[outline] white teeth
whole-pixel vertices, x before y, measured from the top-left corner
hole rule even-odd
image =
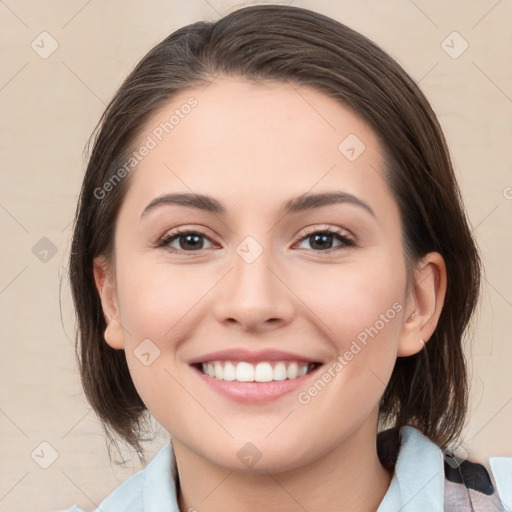
[[[307,366],[301,366],[298,371],[298,377],[300,377],[306,375],[308,368]]]
[[[297,363],[293,362],[288,366],[287,372],[287,376],[290,380],[291,379],[297,378],[298,374],[298,367]]]
[[[236,367],[236,380],[242,382],[249,382],[254,381],[254,372],[255,374],[254,368],[251,364],[244,362],[240,362]]]
[[[259,382],[269,382],[273,380],[273,371],[272,366],[266,362],[262,362],[257,364],[255,371],[254,381]]]
[[[220,379],[223,377],[223,370],[222,365],[218,362],[217,361],[214,365],[214,374],[215,378]]]
[[[278,381],[287,379],[287,373],[286,366],[283,362],[279,362],[274,366],[273,373],[274,377],[273,378]]]
[[[308,373],[309,364],[302,362],[286,362],[280,361],[275,363],[267,362],[260,362],[254,365],[248,362],[212,361],[207,363],[202,363],[202,372],[206,375],[220,380],[246,382],[264,382],[279,381],[301,377]]]
[[[236,369],[234,365],[230,362],[226,362],[224,366],[224,370],[222,378],[227,381],[234,381],[236,378]]]

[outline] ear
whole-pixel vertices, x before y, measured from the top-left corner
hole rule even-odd
[[[101,300],[104,317],[107,325],[104,335],[105,340],[109,346],[115,349],[120,349],[124,348],[124,341],[123,330],[121,325],[116,295],[114,273],[110,266],[104,257],[96,257],[93,264],[95,284]]]
[[[417,353],[423,349],[424,345],[432,335],[437,325],[444,303],[447,283],[446,266],[443,258],[439,253],[433,252],[426,255],[421,261],[414,274],[414,281],[406,301],[406,318],[399,336],[398,357],[406,357]]]

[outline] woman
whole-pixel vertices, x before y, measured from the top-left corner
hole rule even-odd
[[[491,474],[480,464],[452,456],[448,448],[458,441],[467,410],[467,377],[461,340],[477,302],[481,263],[467,222],[442,131],[427,100],[400,66],[368,39],[332,19],[302,8],[257,5],[236,11],[214,23],[199,22],[176,31],[149,52],[124,81],[99,123],[78,206],[70,265],[73,296],[78,317],[80,370],[86,395],[111,437],[119,436],[144,456],[140,442],[148,412],[170,433],[170,441],[143,470],[127,480],[100,504],[98,511],[196,510],[367,511],[459,510],[477,505],[481,510],[508,510],[512,457],[493,457]]]

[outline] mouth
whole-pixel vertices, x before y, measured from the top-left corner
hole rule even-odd
[[[323,363],[315,363],[304,361],[261,361],[256,363],[252,363],[247,361],[235,361],[215,360],[192,364],[192,366],[206,376],[221,381],[248,383],[248,382],[265,383],[276,381],[295,380],[314,372]]]
[[[208,389],[217,395],[242,404],[262,404],[280,399],[286,396],[291,397],[301,388],[310,384],[325,363],[319,361],[318,356],[294,353],[278,349],[270,349],[255,351],[235,347],[199,355],[187,362],[199,380],[201,389]]]

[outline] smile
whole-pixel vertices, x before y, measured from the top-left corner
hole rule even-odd
[[[301,361],[264,361],[253,364],[245,361],[222,361],[218,360],[206,362],[197,365],[204,375],[218,380],[244,382],[265,382],[290,380],[302,377],[313,371],[320,364]]]

